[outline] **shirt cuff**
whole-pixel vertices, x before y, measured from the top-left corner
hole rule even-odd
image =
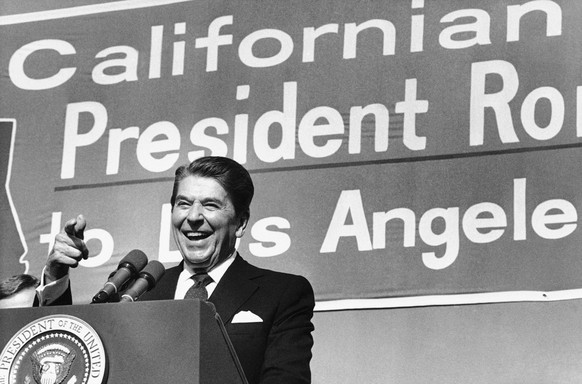
[[[69,285],[69,275],[67,274],[63,277],[55,281],[45,285],[45,267],[42,272],[40,285],[37,287],[36,291],[39,301],[39,306],[46,306],[51,304],[54,302],[65,293]]]

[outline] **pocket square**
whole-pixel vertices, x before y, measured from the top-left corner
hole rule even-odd
[[[231,323],[254,323],[263,322],[263,320],[258,316],[252,312],[250,311],[241,311],[236,314],[233,318]]]

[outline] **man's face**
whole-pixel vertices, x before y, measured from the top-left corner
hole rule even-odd
[[[234,251],[236,239],[242,237],[248,220],[248,213],[243,213],[237,219],[235,209],[228,194],[220,184],[213,178],[194,176],[186,176],[179,184],[174,205],[172,209],[172,229],[175,240],[186,264],[196,269],[210,270],[223,261]]]

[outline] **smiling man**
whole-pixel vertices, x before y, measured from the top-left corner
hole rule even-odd
[[[250,213],[249,205],[254,191],[253,184],[242,175],[232,175],[228,178],[221,175],[222,170],[216,170],[214,164],[219,161],[210,157],[197,163],[193,163],[188,167],[182,167],[177,170],[174,191],[171,199],[172,207],[172,230],[174,238],[183,257],[187,269],[210,271],[233,255],[237,238],[243,237]],[[238,196],[238,207],[234,205],[234,199],[230,195]],[[238,188],[229,194],[225,188],[233,189]],[[233,185],[228,184],[230,180],[239,181]],[[219,162],[229,161],[226,159]]]
[[[178,266],[168,269],[163,278],[153,290],[144,294],[139,300],[157,300],[199,298],[212,302],[223,321],[249,383],[311,383],[310,367],[313,326],[311,322],[314,305],[314,293],[309,283],[304,277],[257,268],[245,261],[237,252],[235,246],[237,239],[243,236],[250,216],[250,206],[254,191],[252,180],[246,169],[233,160],[222,157],[204,157],[176,169],[172,198],[172,232],[183,259]],[[68,222],[56,239],[54,248],[48,258],[45,273],[46,283],[57,282],[68,285],[68,269],[87,256],[86,246],[82,240],[85,223],[83,216]],[[57,303],[64,304],[60,298]]]

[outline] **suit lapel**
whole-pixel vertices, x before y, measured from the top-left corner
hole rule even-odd
[[[214,304],[223,322],[228,323],[239,309],[258,288],[258,285],[252,279],[260,275],[260,270],[251,266],[237,254],[235,260],[220,281],[209,300]]]

